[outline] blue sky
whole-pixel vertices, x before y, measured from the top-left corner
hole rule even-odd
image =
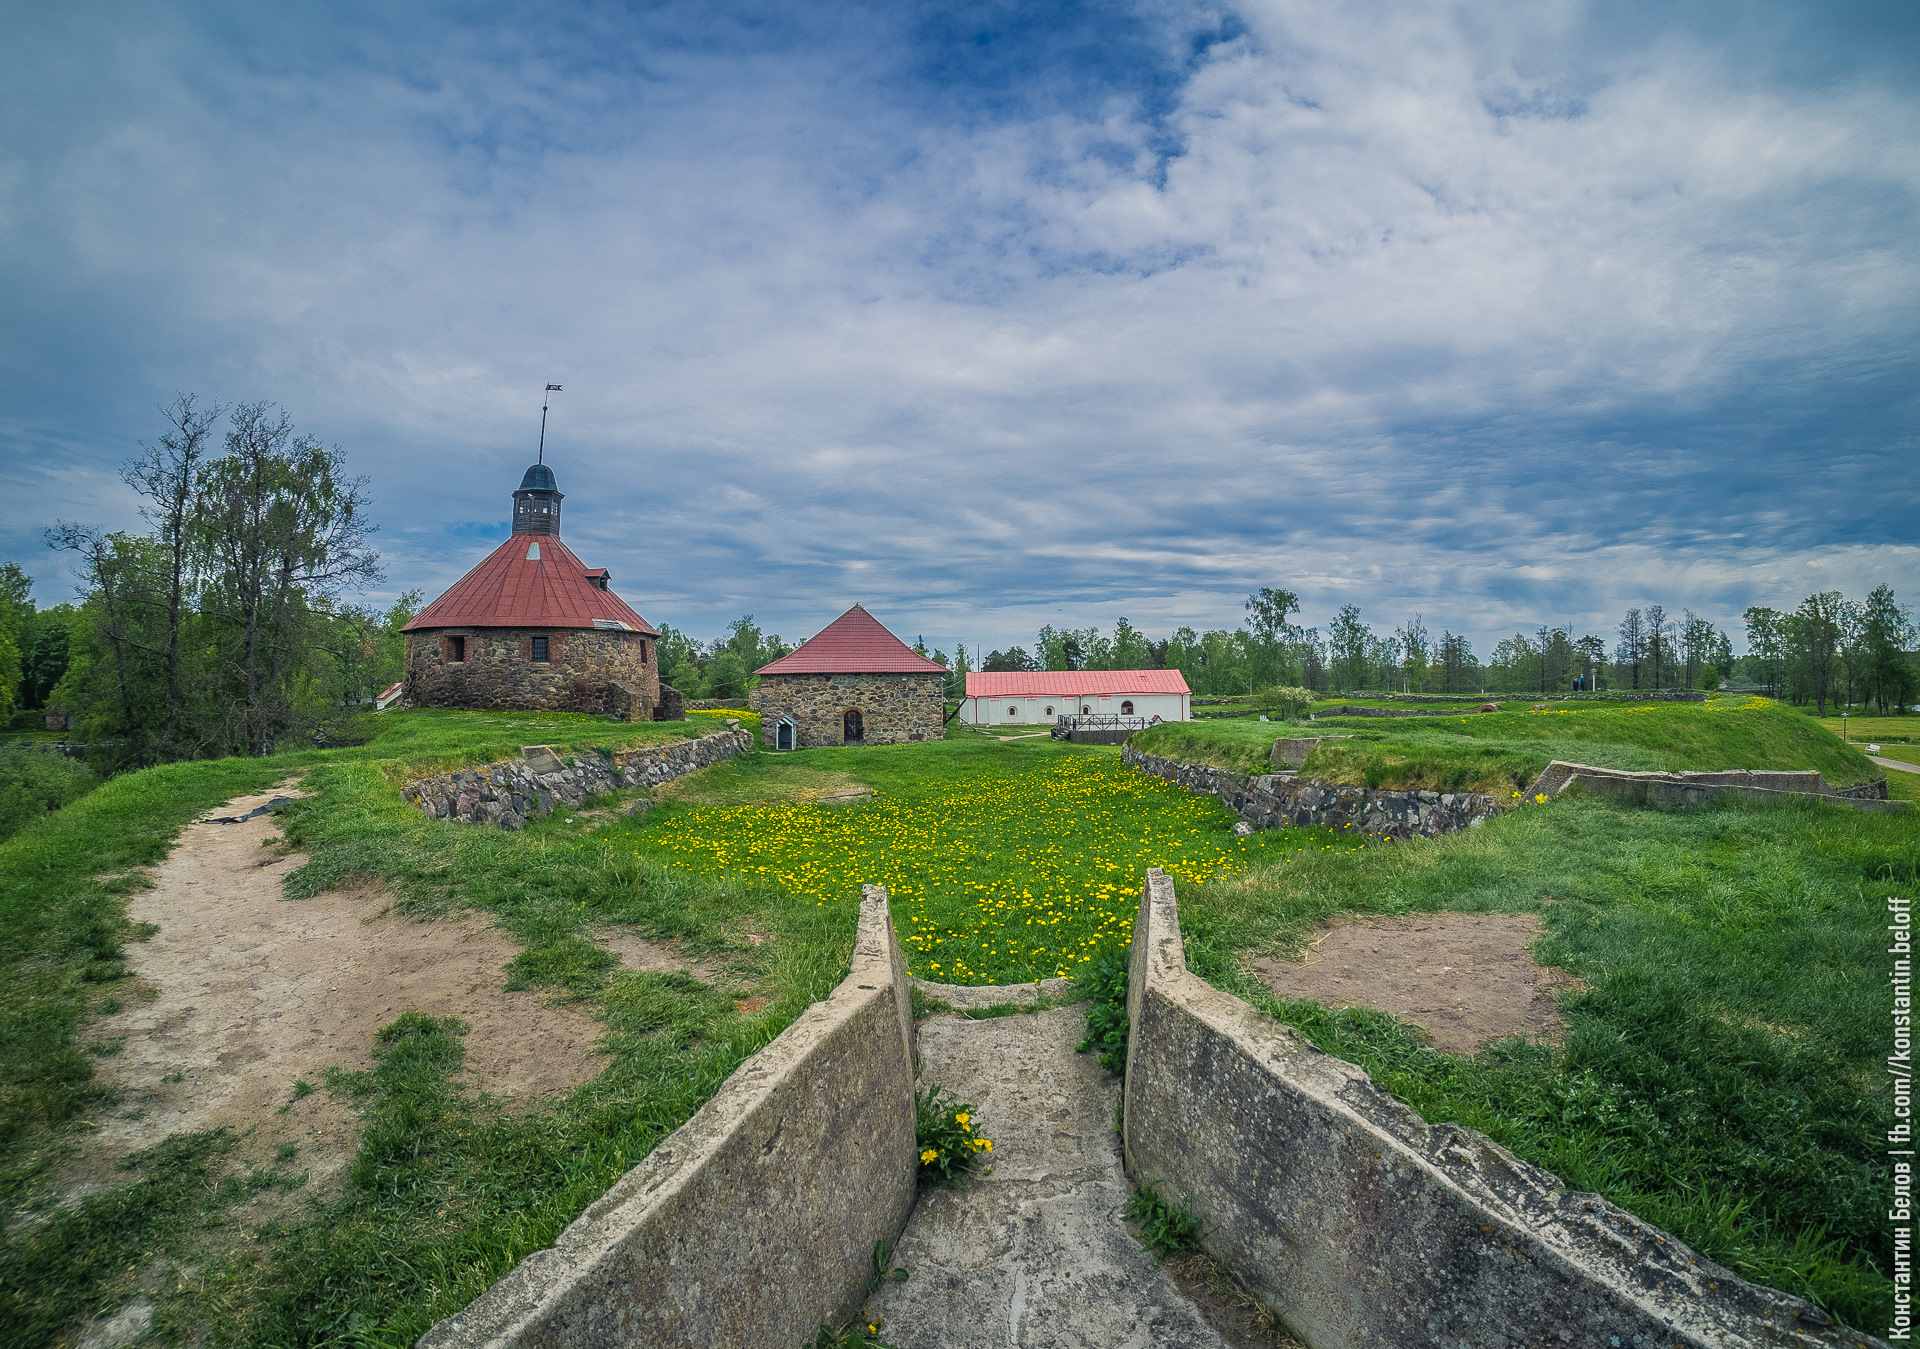
[[[1258,585],[1293,588],[1316,624],[1350,601],[1382,631],[1416,612],[1477,642],[1547,621],[1609,633],[1628,604],[1686,605],[1730,624],[1745,606],[1885,583],[1919,601],[1920,24],[1911,5],[1257,4],[107,5],[78,2],[15,16],[0,69],[0,552],[34,572],[42,604],[71,594],[66,565],[40,542],[54,519],[131,528],[138,516],[116,473],[173,393],[275,401],[369,476],[389,582],[367,599],[446,587],[504,532],[509,493],[533,453],[542,384],[562,382],[547,436],[573,547],[650,619],[711,636],[743,610],[794,637],[860,600],[902,634],[993,646],[1028,642],[1040,623],[1231,626]]]

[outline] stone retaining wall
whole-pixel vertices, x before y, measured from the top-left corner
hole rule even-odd
[[[1863,812],[1901,813],[1911,809],[1911,802],[1889,800],[1885,777],[1839,787],[1828,785],[1816,770],[1752,770],[1633,772],[1553,760],[1527,791],[1557,795],[1570,788],[1657,809],[1684,809],[1729,795],[1756,798],[1814,797],[1850,805]]]
[[[1760,1346],[1885,1346],[1866,1335],[1843,1330],[1808,1302],[1746,1281],[1597,1195],[1568,1192],[1554,1176],[1521,1161],[1476,1131],[1429,1123],[1376,1087],[1362,1069],[1322,1053],[1243,1001],[1206,985],[1186,969],[1172,882],[1156,868],[1149,873],[1133,935],[1129,1004],[1131,1033],[1124,1090],[1124,1156],[1131,1177],[1185,1203],[1200,1222],[1204,1249],[1279,1314],[1309,1349],[1397,1349],[1440,1345],[1495,1349],[1567,1345],[1756,1349]]]
[[[1337,786],[1284,773],[1249,777],[1219,768],[1147,754],[1129,746],[1123,750],[1123,763],[1195,792],[1215,796],[1256,829],[1317,826],[1338,829],[1350,826],[1364,833],[1395,838],[1432,837],[1479,824],[1500,812],[1493,796],[1425,791],[1393,791]]]
[[[437,1324],[418,1342],[421,1349],[539,1349],[626,1344],[704,1349],[766,1349],[798,1345],[822,1323],[838,1326],[858,1313],[866,1295],[876,1241],[895,1245],[914,1205],[918,1170],[914,1118],[914,1035],[909,976],[892,928],[885,889],[867,886],[849,977],[731,1075],[714,1098],[566,1228],[552,1248],[530,1256],[467,1308]]]
[[[753,749],[752,735],[736,727],[695,739],[619,750],[610,758],[593,751],[580,751],[568,765],[545,746],[528,746],[519,758],[417,780],[403,787],[402,795],[430,818],[521,829],[529,819],[543,816],[562,803],[577,806],[586,798],[624,788],[657,785]]]

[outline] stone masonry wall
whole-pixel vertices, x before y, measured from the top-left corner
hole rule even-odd
[[[405,699],[413,707],[441,707],[557,710],[616,715],[627,721],[651,721],[662,696],[652,639],[638,633],[592,629],[454,628],[413,631],[406,638]],[[531,639],[536,636],[548,637],[550,661],[541,663],[531,660]],[[449,637],[464,638],[466,659],[457,663],[447,660]]]
[[[510,830],[522,829],[529,819],[543,816],[561,803],[576,806],[588,797],[623,788],[656,785],[753,749],[752,736],[736,727],[696,739],[621,750],[611,758],[589,751],[576,755],[570,766],[544,746],[528,747],[520,758],[417,780],[402,788],[403,797],[432,819],[491,824]]]
[[[1367,834],[1396,838],[1430,837],[1477,825],[1499,813],[1499,805],[1492,796],[1425,791],[1391,791],[1337,786],[1284,773],[1248,777],[1215,767],[1147,754],[1128,746],[1123,751],[1123,763],[1194,792],[1216,796],[1256,830],[1317,826],[1338,829],[1350,826]]]
[[[884,674],[763,675],[751,703],[762,717],[762,744],[776,746],[779,719],[786,714],[797,718],[795,748],[842,745],[844,712],[854,708],[862,713],[867,746],[943,739],[945,718],[944,676]]]

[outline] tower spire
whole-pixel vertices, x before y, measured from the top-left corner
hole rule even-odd
[[[542,420],[541,425],[537,463],[544,464],[544,432],[548,409],[548,396],[552,392],[562,391],[562,386],[558,384],[547,383],[543,395]]]

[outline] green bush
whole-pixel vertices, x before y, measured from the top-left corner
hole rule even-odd
[[[1129,962],[1124,954],[1106,954],[1075,977],[1075,989],[1090,1000],[1086,1016],[1088,1034],[1078,1047],[1078,1052],[1098,1051],[1101,1067],[1124,1077],[1128,1050],[1130,1025],[1127,1013]]]
[[[50,750],[20,745],[0,745],[0,838],[7,838],[32,821],[73,801],[99,785],[100,777],[82,762]]]

